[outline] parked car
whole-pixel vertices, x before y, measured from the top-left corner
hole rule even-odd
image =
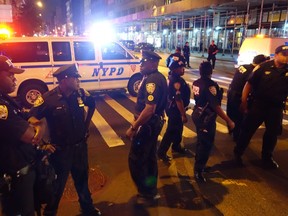
[[[134,50],[136,52],[140,52],[140,50],[145,50],[154,51],[155,49],[155,48],[152,44],[144,42],[139,42],[141,43],[136,44]]]
[[[127,48],[131,50],[134,50],[135,44],[133,40],[119,40],[120,44],[121,43]]]

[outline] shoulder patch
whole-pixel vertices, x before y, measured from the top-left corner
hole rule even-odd
[[[0,120],[6,120],[8,117],[8,109],[6,105],[0,105]]]
[[[42,96],[38,96],[38,97],[34,102],[34,107],[38,107],[44,103],[44,98],[43,100]]]
[[[174,83],[174,88],[178,91],[180,89],[181,85],[179,82],[175,82],[177,83]]]
[[[210,93],[215,96],[217,95],[217,91],[215,86],[210,86],[209,89]]]
[[[239,72],[241,73],[245,73],[247,70],[244,66],[240,66],[238,69]]]
[[[156,87],[155,83],[147,83],[146,86],[146,90],[149,94],[153,94],[153,92],[154,92]]]

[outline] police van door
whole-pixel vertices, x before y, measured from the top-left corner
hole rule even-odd
[[[95,42],[84,39],[74,39],[72,44],[74,53],[75,61],[78,65],[81,78],[80,77],[81,82],[80,86],[85,89],[89,91],[92,91],[99,90],[100,86],[99,85],[100,78],[98,75],[97,71],[99,66],[98,61],[99,63],[99,53],[95,47]]]
[[[131,76],[136,70],[136,65],[139,64],[139,60],[135,59],[127,50],[119,44],[115,42],[111,42],[101,46],[101,60],[98,69],[97,74],[100,78],[100,89],[111,89],[126,88],[129,80]]]

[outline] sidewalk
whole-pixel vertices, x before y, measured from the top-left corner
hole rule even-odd
[[[234,62],[237,63],[238,53],[234,52],[233,56],[229,51],[226,51],[224,54],[221,50],[217,53],[216,58],[216,59],[222,61]],[[192,57],[199,58],[203,58],[203,60],[207,59],[208,55],[207,52],[202,53],[202,52],[193,51],[190,55],[190,59]],[[168,55],[167,56],[166,59],[170,54],[174,53],[173,49],[171,52],[167,51],[163,51],[159,50],[158,52],[157,50],[155,51],[164,56]]]

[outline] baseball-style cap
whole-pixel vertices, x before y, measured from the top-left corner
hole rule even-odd
[[[142,59],[140,60],[140,64],[141,63],[148,60],[156,61],[160,61],[158,60],[162,59],[161,56],[160,56],[156,53],[152,51],[146,50],[142,50]]]
[[[269,55],[268,57],[262,54],[255,56],[253,60],[254,65],[255,64],[259,64],[266,61],[270,59]]]
[[[0,56],[0,72],[2,71],[6,71],[16,74],[20,74],[24,72],[24,70],[19,68],[15,68],[13,65],[13,64],[10,59],[5,56],[1,55]]]
[[[171,58],[171,60],[169,66],[168,66],[171,71],[176,69],[180,67],[185,67],[185,62],[186,62],[184,57],[180,54],[174,54]]]
[[[278,47],[275,49],[275,54],[277,54],[281,52],[283,55],[288,56],[288,45],[282,45]]]
[[[70,65],[66,65],[62,66],[56,70],[53,74],[53,76],[57,78],[59,81],[66,78],[71,77],[79,78],[81,77],[79,73],[78,72],[78,68],[77,64],[68,64]]]

